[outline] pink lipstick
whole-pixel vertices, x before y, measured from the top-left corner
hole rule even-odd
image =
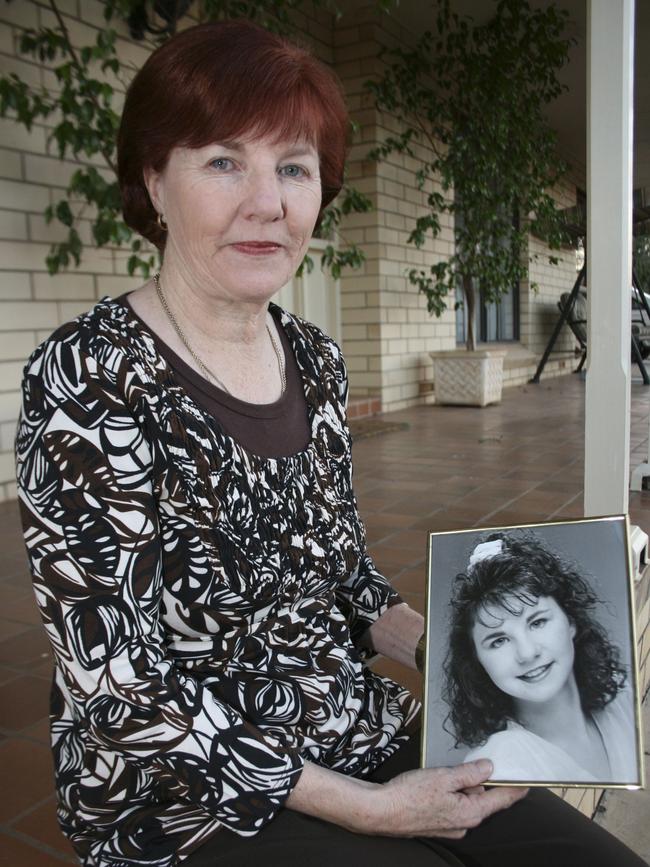
[[[282,245],[273,242],[259,241],[244,241],[236,243],[230,245],[238,251],[249,255],[258,256],[271,254],[282,249]]]

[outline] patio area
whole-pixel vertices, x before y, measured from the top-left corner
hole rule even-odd
[[[423,612],[427,531],[529,522],[582,516],[584,381],[578,376],[568,376],[546,382],[507,389],[501,405],[483,409],[422,407],[385,416],[391,421],[408,423],[409,428],[361,440],[354,445],[356,489],[372,556],[403,596],[414,607]],[[33,867],[76,862],[55,823],[51,767],[48,744],[47,706],[50,671],[49,651],[33,601],[15,502],[0,503],[0,766],[5,783],[0,792],[0,849],[7,864]],[[650,856],[649,792],[609,792],[599,819],[647,860]],[[631,467],[643,462],[647,457],[650,389],[634,384],[631,432]],[[630,494],[630,521],[650,532],[650,492]],[[419,676],[379,658],[374,666],[420,692]]]

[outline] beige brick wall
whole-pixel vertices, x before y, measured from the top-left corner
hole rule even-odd
[[[557,303],[562,293],[571,291],[577,277],[575,250],[569,249],[551,252],[560,260],[558,265],[549,264],[549,249],[540,239],[530,236],[529,241],[529,280],[522,283],[520,289],[520,339],[522,344],[537,356],[541,356],[553,331],[559,315]],[[553,191],[554,197],[560,207],[567,208],[576,205],[576,184],[568,178]],[[565,324],[555,345],[553,360],[570,357],[577,342]]]
[[[384,411],[398,410],[431,399],[432,364],[428,353],[432,351],[455,348],[455,312],[451,308],[439,320],[428,315],[424,297],[408,282],[407,271],[414,266],[427,267],[453,250],[453,227],[449,216],[438,238],[418,250],[405,243],[415,218],[426,212],[425,192],[417,189],[415,182],[416,161],[409,156],[393,155],[376,165],[364,159],[371,148],[397,129],[394,119],[377,112],[363,86],[366,80],[381,71],[377,55],[381,45],[410,44],[415,36],[392,19],[381,15],[372,4],[341,18],[334,31],[334,65],[345,86],[352,117],[360,125],[347,170],[350,181],[370,198],[376,210],[349,218],[343,226],[342,237],[362,245],[367,258],[363,272],[346,274],[341,281],[343,321],[343,347],[350,371],[351,394],[358,396],[379,395]],[[570,290],[575,279],[575,255],[570,249],[559,252],[560,265],[549,265],[547,247],[540,241],[531,237],[529,251],[532,258],[529,280],[520,286],[520,329],[522,346],[539,358],[558,318],[557,301],[562,292]],[[575,341],[566,327],[557,344],[558,353],[547,366],[546,376],[566,374],[574,367],[571,355]],[[575,184],[568,180],[553,192],[562,207],[575,204]],[[507,374],[508,385],[526,381],[535,369]]]
[[[56,155],[56,148],[48,142],[50,119],[34,125],[30,133],[11,119],[0,119],[0,328],[0,499],[15,497],[13,442],[20,398],[19,389],[23,365],[30,352],[57,327],[90,307],[95,300],[107,294],[115,295],[137,286],[142,280],[127,277],[123,257],[110,249],[86,250],[80,268],[52,277],[47,273],[45,258],[52,242],[64,238],[59,224],[47,225],[43,217],[44,208],[63,199],[67,178],[78,165],[71,161],[61,162]],[[22,1],[0,4],[0,68],[4,74],[13,71],[32,84],[51,88],[56,86],[53,73],[41,64],[29,63],[20,57],[16,46],[22,27],[54,26],[53,15],[47,2]],[[104,26],[102,4],[94,0],[58,0],[76,46],[94,42],[98,29]],[[129,40],[126,28],[122,27],[121,54],[140,64],[148,52]],[[90,242],[90,220],[84,220],[80,226],[81,239]],[[101,169],[101,160],[92,160]]]
[[[334,66],[344,84],[352,116],[360,127],[348,166],[348,176],[351,182],[372,200],[375,211],[350,217],[342,228],[342,237],[361,244],[367,257],[363,271],[347,274],[341,280],[343,323],[343,348],[350,370],[351,394],[356,395],[380,395],[384,411],[396,410],[420,402],[420,383],[431,377],[430,351],[454,347],[455,316],[452,310],[439,319],[428,316],[424,297],[410,284],[406,275],[410,267],[427,267],[450,250],[453,240],[450,221],[444,226],[438,239],[429,241],[419,250],[405,243],[415,218],[425,212],[426,191],[417,190],[414,174],[420,163],[406,155],[393,155],[377,164],[364,159],[369,150],[397,128],[394,119],[376,111],[371,97],[363,88],[364,82],[381,71],[377,55],[381,45],[407,44],[415,38],[393,18],[382,17],[372,4],[340,19],[334,33]],[[423,156],[423,146],[415,146],[415,156]]]

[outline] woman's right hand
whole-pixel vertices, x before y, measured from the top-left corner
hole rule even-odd
[[[528,790],[524,788],[506,787],[495,787],[485,791],[482,786],[489,778],[492,771],[492,764],[484,759],[450,768],[424,769],[405,772],[384,784],[378,794],[383,802],[380,823],[376,829],[364,832],[404,837],[429,836],[459,839],[493,813],[508,807],[525,796]]]
[[[482,787],[493,771],[489,760],[482,759],[452,768],[422,769],[405,772],[386,783],[379,784],[348,777],[306,762],[299,780],[286,803],[288,807],[342,826],[356,833],[401,837],[431,836],[459,839],[493,813],[508,807],[525,796],[527,788],[497,787],[485,791]]]

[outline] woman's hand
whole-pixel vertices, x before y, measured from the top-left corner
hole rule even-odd
[[[526,795],[527,789],[508,787],[496,787],[486,791],[482,785],[489,777],[492,770],[491,762],[480,760],[451,768],[413,770],[403,773],[383,785],[381,794],[384,800],[384,813],[381,823],[381,831],[365,832],[405,837],[420,836],[432,836],[456,839],[463,837],[468,830],[477,826],[492,813],[507,808]]]
[[[354,779],[307,762],[298,783],[286,803],[288,807],[342,826],[356,833],[402,837],[430,836],[459,839],[493,813],[506,808],[525,796],[526,788],[498,787],[485,791],[481,785],[489,779],[492,768],[490,761],[483,759],[451,768],[427,769],[408,771],[382,785]]]

